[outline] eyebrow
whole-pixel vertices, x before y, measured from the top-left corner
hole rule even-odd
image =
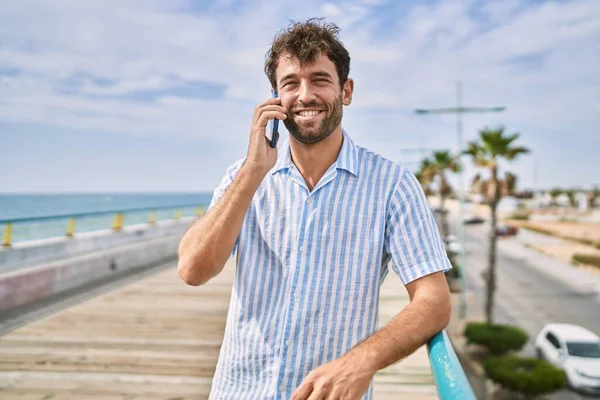
[[[312,73],[311,72],[311,77],[326,77],[332,80],[332,76],[328,73],[324,71],[317,71]],[[289,74],[284,76],[280,81],[282,83],[287,80],[298,77],[296,73],[291,73]]]
[[[330,79],[333,79],[333,77],[328,73],[324,71],[318,71],[316,72],[311,74],[311,76],[316,77],[326,77]]]

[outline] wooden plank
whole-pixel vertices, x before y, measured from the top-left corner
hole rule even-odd
[[[422,347],[410,356],[398,363],[380,371],[376,374],[374,382],[374,399],[379,400],[396,400],[400,399],[429,400],[438,399],[437,393],[433,379],[426,349]],[[397,275],[391,271],[381,287],[380,296],[380,327],[384,326],[398,314],[409,302],[408,294]]]
[[[89,399],[93,400],[144,399],[154,400],[207,398],[223,335],[233,276],[233,264],[229,263],[221,274],[207,285],[200,288],[187,287],[178,277],[175,269],[139,281],[23,327],[0,338],[0,399]]]
[[[98,297],[23,327],[0,338],[0,398],[8,400],[59,400],[63,399],[110,400],[170,400],[207,399],[222,340],[233,278],[234,267],[232,259],[220,275],[202,288],[187,287],[178,277],[175,268]],[[375,399],[382,400],[404,398],[428,400],[437,398],[425,349],[421,349],[411,357],[378,373],[375,378]],[[381,288],[380,325],[384,325],[408,303],[407,293],[397,277],[391,273]]]
[[[183,396],[195,397],[200,396],[208,397],[210,386],[211,378],[185,377],[167,377],[148,374],[142,375],[137,375],[101,373],[64,373],[14,372],[12,373],[0,373],[0,381],[9,383],[0,389],[0,398],[5,399],[12,399],[7,396],[11,393],[21,394],[25,393],[61,396],[66,395],[71,395],[70,399],[86,399],[90,396],[104,396],[108,398],[117,399],[127,395],[142,399],[151,397],[164,400],[177,398]]]

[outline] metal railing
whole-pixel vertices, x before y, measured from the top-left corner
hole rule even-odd
[[[67,214],[62,214],[32,217],[8,219],[0,220],[0,226],[4,225],[4,232],[2,242],[2,247],[10,247],[13,242],[13,229],[14,225],[21,224],[63,220],[67,220],[66,227],[65,236],[70,237],[75,237],[77,219],[92,217],[99,217],[113,215],[111,228],[115,231],[120,231],[125,225],[125,217],[127,213],[139,213],[148,212],[147,223],[153,225],[157,223],[157,212],[160,210],[174,210],[171,219],[178,220],[182,218],[183,214],[182,210],[186,208],[195,208],[195,216],[201,216],[204,212],[204,206],[200,206],[196,203],[192,204],[153,207],[135,208],[94,212],[90,212]],[[100,229],[92,229],[91,231],[96,230]]]
[[[441,331],[431,338],[427,345],[430,364],[440,400],[476,400],[475,396],[455,352],[445,331]]]

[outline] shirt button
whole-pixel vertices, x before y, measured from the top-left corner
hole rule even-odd
[[[298,296],[298,292],[295,292],[294,294],[294,298],[296,298],[297,300]]]
[[[288,340],[284,343],[288,346],[292,345],[291,344],[291,341],[289,340]]]
[[[313,200],[312,196],[311,198],[310,196],[307,200],[308,205],[309,204],[312,204]]]
[[[302,245],[299,249],[300,252],[303,252],[304,251],[304,247]]]
[[[280,388],[281,393],[282,392],[285,392],[285,387],[282,385]]]

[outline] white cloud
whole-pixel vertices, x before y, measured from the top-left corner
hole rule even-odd
[[[323,13],[325,17],[330,18],[336,18],[340,16],[341,12],[341,8],[331,3],[325,3],[322,8]]]
[[[476,129],[491,121],[501,122],[514,129],[559,135],[596,130],[599,124],[600,7],[597,1],[548,2],[525,5],[520,1],[492,2],[443,2],[411,5],[381,1],[317,2],[275,2],[258,1],[242,5],[228,0],[208,5],[180,0],[176,2],[148,1],[27,1],[5,3],[0,14],[0,67],[19,69],[21,74],[0,75],[0,120],[46,124],[79,130],[110,131],[134,134],[192,135],[212,138],[218,128],[222,142],[239,141],[239,131],[246,131],[253,106],[268,96],[268,83],[263,73],[264,54],[277,29],[285,26],[288,19],[299,20],[312,16],[328,16],[342,27],[342,39],[351,52],[356,91],[354,104],[346,110],[346,125],[363,144],[393,159],[399,159],[397,147],[423,144],[422,135],[429,137],[425,142],[454,147],[454,117],[420,118],[410,114],[414,108],[448,106],[454,102],[454,81],[464,80],[466,103],[477,105],[506,105],[509,111],[501,116],[469,116],[465,122],[466,139],[474,137]],[[150,104],[116,96],[143,90],[168,89],[174,79],[220,83],[226,87],[223,98],[213,100],[177,98],[172,94]],[[74,94],[57,90],[61,82],[78,74],[88,76]],[[533,138],[530,145],[537,145],[543,138]],[[99,84],[97,77],[113,84]],[[193,12],[183,12],[195,6],[200,8]]]

